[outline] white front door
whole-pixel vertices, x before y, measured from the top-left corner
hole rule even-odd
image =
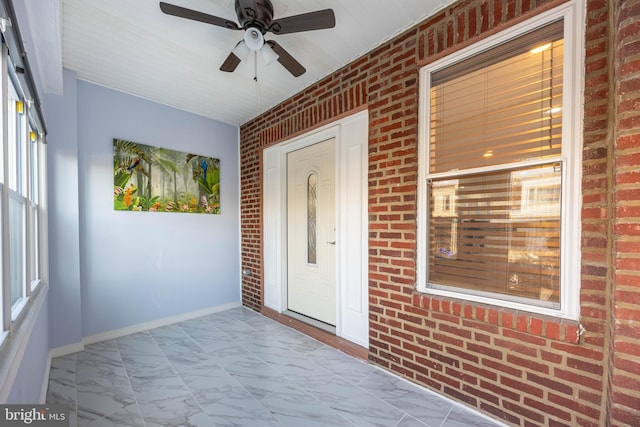
[[[288,255],[287,300],[288,310],[316,319],[331,325],[336,325],[336,283],[335,176],[335,138],[330,139],[292,152],[287,154],[287,249]]]

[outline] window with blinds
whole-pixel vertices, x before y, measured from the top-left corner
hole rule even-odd
[[[434,173],[488,166],[558,156],[561,152],[562,85],[563,79],[563,22],[559,21],[503,45],[431,74],[430,139],[430,172]]]
[[[430,73],[428,121],[427,210],[426,230],[427,280],[429,287],[453,288],[460,292],[482,295],[553,308],[560,306],[560,288],[563,167],[562,140],[564,38],[562,20],[558,20],[507,42]]]

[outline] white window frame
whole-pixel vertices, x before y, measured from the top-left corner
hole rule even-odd
[[[416,290],[433,295],[464,300],[574,320],[579,319],[581,215],[578,207],[582,206],[581,195],[581,168],[584,71],[584,25],[586,13],[583,2],[574,0],[539,15],[425,66],[420,71],[419,140],[418,161],[417,277]],[[434,289],[427,281],[429,264],[428,260],[429,200],[428,179],[450,177],[454,180],[461,172],[429,173],[429,130],[431,74],[479,53],[490,49],[559,19],[564,19],[564,53],[562,138],[563,188],[562,186],[560,305],[558,309],[533,305],[519,300],[508,300],[469,293],[467,289],[458,291],[452,287]],[[475,173],[496,169],[492,167],[472,169]],[[548,163],[548,159],[526,164]]]
[[[38,133],[33,129],[29,120],[34,103],[30,100],[25,101],[25,112],[26,116],[25,125],[25,135],[26,179],[25,184],[27,187],[25,192],[26,214],[26,256],[25,260],[26,264],[26,276],[27,296],[31,296],[33,292],[37,289],[41,281],[41,261],[42,243],[40,237],[40,230],[41,214],[40,216],[41,181],[42,165],[40,161],[40,155],[42,143],[38,136]],[[35,141],[31,139],[31,132],[34,132]]]
[[[0,227],[0,241],[2,245],[2,279],[0,282],[0,291],[2,294],[2,305],[0,308],[0,313],[2,316],[2,330],[0,336],[0,343],[4,344],[9,334],[11,326],[11,298],[9,262],[10,245],[8,234],[9,220],[8,216],[9,192],[8,143],[8,74],[8,50],[6,45],[2,42],[1,51],[1,55],[0,78],[2,89],[0,93],[0,117],[1,139],[0,143],[2,147],[3,177],[3,181],[2,202],[0,206],[2,210],[2,227]]]
[[[8,161],[17,160],[17,165],[7,165],[10,174],[14,175],[15,185],[13,189],[8,185],[8,198],[20,203],[22,207],[22,225],[21,236],[22,240],[20,269],[22,273],[21,293],[17,300],[11,305],[11,323],[15,322],[21,317],[30,297],[31,291],[27,265],[29,264],[28,205],[27,193],[29,186],[29,163],[28,154],[29,146],[27,142],[26,130],[28,126],[28,107],[15,76],[7,76],[7,87],[5,104],[13,107],[8,109],[6,126],[8,130],[6,144],[13,148],[15,160],[9,156]],[[19,101],[22,105],[22,111],[20,114],[16,108]],[[12,61],[8,60],[9,67],[13,67]],[[9,252],[7,259],[11,257],[11,253]],[[6,214],[10,213],[7,206]],[[8,183],[11,184],[11,176]],[[11,287],[11,282],[7,286]]]
[[[48,286],[48,247],[46,157],[46,127],[30,67],[26,60],[20,35],[16,25],[12,27],[11,22],[18,23],[10,0],[0,0],[0,32],[2,36],[0,47],[0,173],[0,251],[0,374],[3,379],[0,385],[0,401],[5,402],[16,390],[16,380],[24,374],[28,376],[33,374],[23,372],[23,361],[33,356],[29,356],[32,333],[42,315],[46,316],[46,309]],[[37,209],[38,221],[37,242],[30,242],[28,230],[23,238],[26,256],[24,263],[29,263],[29,247],[32,243],[36,245],[39,281],[29,283],[29,276],[25,280],[22,300],[12,307],[11,300],[11,263],[10,259],[9,200],[19,197],[27,210],[29,196],[38,194],[37,200],[33,208]],[[9,139],[8,124],[10,120],[14,123],[15,117],[9,117],[9,105],[8,96],[10,78],[19,98],[24,104],[25,109],[24,124],[24,138],[28,139],[28,121],[37,133],[37,144],[31,145],[26,142],[25,157],[31,148],[38,151],[37,166],[28,162],[21,174],[23,187],[17,191],[10,187],[9,170],[8,144],[16,143],[15,139]],[[29,184],[31,179],[37,179],[37,185],[32,188]],[[34,166],[38,170],[37,174],[28,174]],[[41,399],[45,399],[42,392]]]
[[[33,117],[36,112],[32,108],[33,101],[27,96],[15,71],[15,67],[8,54],[8,46],[2,42],[0,76],[1,86],[0,97],[2,104],[0,111],[1,146],[2,178],[0,182],[0,220],[0,237],[2,258],[0,270],[0,314],[2,318],[0,334],[0,348],[3,352],[13,345],[7,339],[17,330],[31,311],[35,297],[40,293],[47,269],[46,236],[47,232],[46,221],[42,221],[44,208],[46,181],[46,150],[43,132],[39,131]],[[23,210],[22,251],[22,261],[19,266],[22,271],[21,295],[12,305],[11,274],[11,261],[9,219],[9,200],[20,202]],[[31,235],[30,224],[34,216],[38,219],[34,225],[37,229],[34,242]],[[30,267],[32,260],[32,251],[35,255],[34,261],[38,265],[32,270],[39,276],[34,278]],[[8,164],[14,160],[9,155],[10,148],[18,158],[18,164]],[[23,112],[18,114],[15,109],[16,101],[22,102]],[[36,131],[36,142],[30,140],[30,130]],[[35,162],[31,161],[31,150],[36,150]],[[32,173],[34,166],[36,171]]]

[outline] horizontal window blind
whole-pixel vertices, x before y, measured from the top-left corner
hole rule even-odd
[[[561,177],[561,164],[549,164],[541,166],[476,174],[465,175],[455,179],[431,180],[429,236],[429,282],[433,284],[458,287],[507,296],[522,297],[559,304]]]
[[[559,20],[524,34],[519,37],[475,55],[464,60],[448,66],[431,74],[431,86],[440,84],[488,67],[504,60],[521,54],[526,53],[546,44],[563,39],[564,24],[563,20]]]
[[[429,172],[435,173],[559,156],[561,151],[563,57],[563,21],[559,21],[431,74],[430,107],[430,154]]]

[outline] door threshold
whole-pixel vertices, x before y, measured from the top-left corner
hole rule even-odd
[[[326,332],[325,330],[317,328],[267,307],[263,306],[260,311],[265,316],[315,339],[338,350],[357,358],[368,363],[368,349],[357,344],[337,336],[333,333]]]
[[[297,320],[315,327],[331,334],[336,335],[336,327],[334,326],[318,320],[301,314],[299,313],[288,310],[281,313],[282,314]]]

